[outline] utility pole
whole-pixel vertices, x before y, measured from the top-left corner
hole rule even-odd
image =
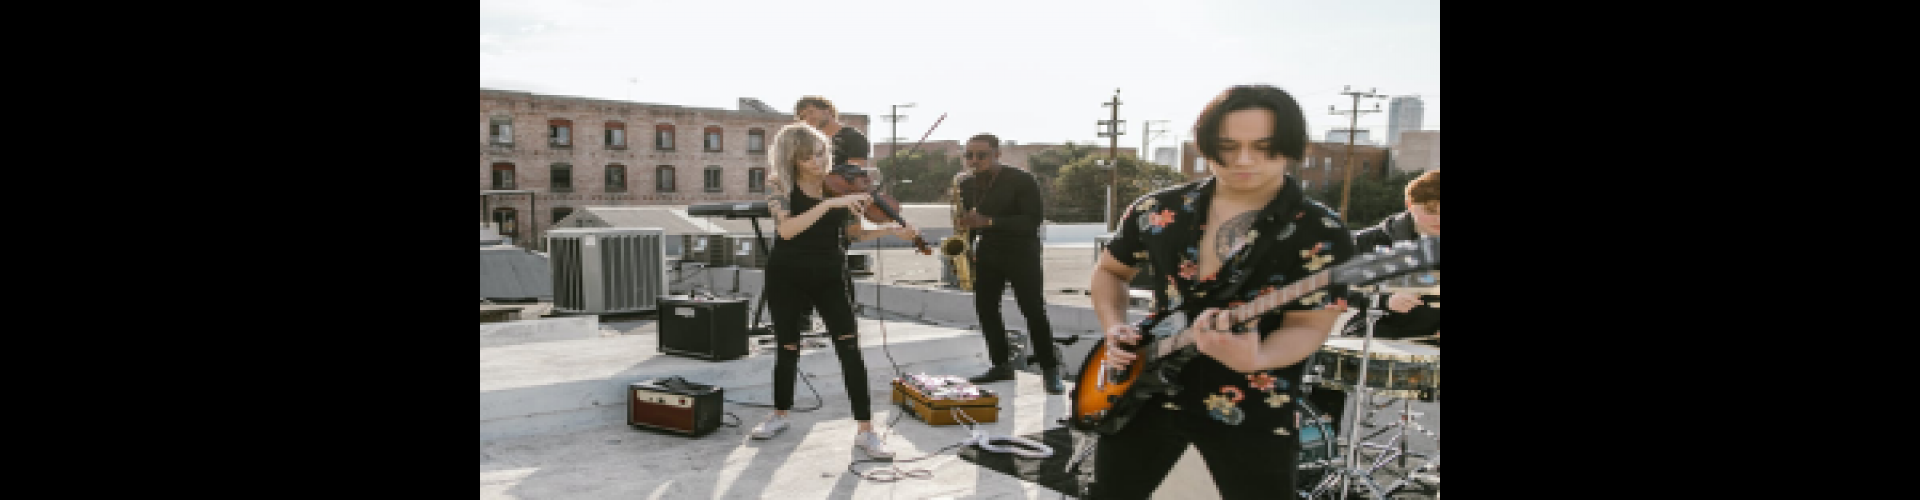
[[[1165,120],[1148,120],[1143,122],[1143,141],[1140,153],[1142,161],[1146,161],[1147,158],[1151,158],[1149,147],[1150,143],[1157,133],[1163,133],[1170,130],[1164,129],[1157,131],[1153,130],[1153,123],[1168,123],[1171,121]]]
[[[1106,128],[1098,136],[1111,138],[1109,156],[1106,166],[1110,171],[1110,176],[1104,218],[1109,233],[1115,232],[1117,225],[1116,216],[1117,190],[1118,180],[1117,156],[1118,138],[1125,133],[1123,122],[1119,118],[1119,108],[1122,103],[1119,99],[1120,89],[1116,89],[1116,93],[1111,101],[1102,105],[1112,107],[1111,119],[1099,121],[1099,125]]]
[[[1371,89],[1366,92],[1352,92],[1350,84],[1341,95],[1351,95],[1353,99],[1353,108],[1348,111],[1339,111],[1330,105],[1328,110],[1335,115],[1351,115],[1349,128],[1347,132],[1349,136],[1344,168],[1344,180],[1339,209],[1339,215],[1344,223],[1351,223],[1348,211],[1353,175],[1352,162],[1354,145],[1357,135],[1357,119],[1360,114],[1380,112],[1379,103],[1375,102],[1375,108],[1371,110],[1359,110],[1359,106],[1361,98],[1384,98],[1385,96],[1376,93],[1377,89]]]
[[[884,117],[892,124],[892,131],[889,137],[889,164],[895,167],[896,171],[900,168],[897,163],[897,146],[899,138],[897,134],[897,124],[903,116],[898,114],[898,108],[912,108],[917,104],[909,103],[907,104],[898,104],[892,105],[892,110],[890,114]],[[873,166],[877,169],[878,165]]]

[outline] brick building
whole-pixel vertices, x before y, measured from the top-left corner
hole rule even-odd
[[[1426,171],[1440,168],[1440,130],[1411,130],[1403,132],[1398,143],[1393,146],[1394,156],[1393,167],[1398,171]]]
[[[762,198],[770,136],[796,119],[789,112],[746,97],[735,111],[537,94],[481,88],[480,93],[479,134],[479,171],[483,210],[502,235],[527,248],[541,248],[543,231],[583,206],[687,205]],[[841,123],[864,133],[869,131],[869,116],[842,111]],[[486,195],[484,191],[527,191],[527,193]]]
[[[1064,144],[1023,144],[1001,137],[1001,153],[1000,162],[1004,165],[1030,171],[1029,159],[1033,156],[1050,149],[1063,148]],[[936,141],[930,140],[919,146],[917,151],[929,153],[936,151],[944,152],[948,158],[963,158],[966,143],[962,140],[952,140]],[[873,143],[872,156],[874,162],[869,165],[877,165],[877,161],[890,155],[894,145],[885,143]],[[1099,157],[1104,158],[1113,148],[1100,145],[1082,145],[1094,149]],[[1137,157],[1137,152],[1135,148],[1122,147],[1117,150],[1120,157]],[[902,154],[914,150],[914,142],[903,142],[897,145]]]

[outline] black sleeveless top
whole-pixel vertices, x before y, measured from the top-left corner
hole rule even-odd
[[[845,266],[845,249],[842,245],[842,235],[851,213],[842,207],[826,211],[814,224],[791,239],[783,240],[776,237],[768,265],[773,266]],[[797,186],[790,188],[791,214],[796,216],[812,209],[824,201],[808,195]]]

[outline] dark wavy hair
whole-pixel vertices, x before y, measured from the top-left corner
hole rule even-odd
[[[1216,164],[1222,164],[1218,143],[1224,118],[1231,112],[1253,109],[1265,109],[1274,113],[1273,135],[1268,138],[1268,157],[1284,156],[1296,162],[1303,160],[1309,138],[1304,114],[1296,100],[1283,90],[1268,85],[1242,85],[1229,88],[1211,101],[1202,112],[1194,127],[1195,142],[1202,155]]]

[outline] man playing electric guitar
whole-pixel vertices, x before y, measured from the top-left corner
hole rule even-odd
[[[1288,171],[1303,160],[1309,136],[1303,112],[1290,94],[1269,86],[1236,86],[1225,91],[1207,105],[1193,128],[1197,146],[1211,165],[1212,177],[1145,195],[1129,208],[1091,279],[1093,305],[1105,331],[1104,356],[1108,367],[1128,368],[1142,338],[1126,317],[1129,284],[1141,263],[1152,261],[1155,310],[1186,317],[1187,336],[1198,352],[1178,369],[1168,391],[1137,404],[1117,431],[1102,430],[1095,459],[1095,477],[1090,499],[1149,499],[1190,443],[1200,452],[1223,499],[1292,498],[1300,446],[1295,413],[1305,358],[1322,347],[1345,306],[1346,286],[1331,285],[1253,319],[1238,329],[1221,309],[1237,306],[1355,256],[1350,233],[1327,206],[1307,198]]]

